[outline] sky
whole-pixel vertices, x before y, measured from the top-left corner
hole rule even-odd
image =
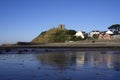
[[[89,32],[93,30],[98,30],[103,31],[108,30],[108,27],[114,24],[120,24],[120,0],[0,0],[0,44],[11,43],[15,43],[19,41],[29,42],[30,41],[34,38],[38,36],[42,31],[45,31],[50,29],[54,27],[56,27],[60,24],[65,24],[66,29],[73,29],[77,31],[81,30],[84,31]]]

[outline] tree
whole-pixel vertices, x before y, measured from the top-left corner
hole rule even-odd
[[[76,33],[76,31],[74,30],[67,30],[66,34],[67,33],[69,35],[75,35]]]
[[[47,31],[44,31],[39,34],[41,35],[45,35]]]
[[[109,29],[113,31],[113,32],[117,31],[118,33],[120,30],[120,24],[113,24],[115,25],[111,25],[111,26],[107,28]]]
[[[100,34],[94,34],[93,37],[94,39],[98,39],[99,35]]]

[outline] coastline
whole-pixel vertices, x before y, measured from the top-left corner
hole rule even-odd
[[[120,43],[113,43],[107,42],[93,43],[77,43],[71,42],[73,43],[50,43],[35,45],[18,45],[4,46],[0,46],[0,48],[119,48],[120,50]]]
[[[37,53],[41,52],[45,53],[43,52],[59,52],[63,51],[61,52],[68,51],[103,51],[103,53],[106,51],[120,51],[120,43],[114,43],[106,42],[102,42],[98,43],[100,42],[94,43],[79,43],[74,42],[70,43],[48,43],[44,44],[30,45],[14,45],[16,44],[9,46],[0,46],[0,54],[5,53],[3,52],[8,52],[9,55],[9,51],[11,54],[11,51],[17,51],[16,53],[20,54],[22,53],[29,52],[27,53],[32,52],[39,52]]]

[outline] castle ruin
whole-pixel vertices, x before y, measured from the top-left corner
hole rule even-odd
[[[60,24],[58,27],[58,29],[63,29],[64,30],[65,29],[65,25],[64,24]]]

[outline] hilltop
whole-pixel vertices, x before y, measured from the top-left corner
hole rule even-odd
[[[48,30],[48,31],[41,32],[37,37],[32,40],[33,43],[48,43],[61,42],[65,42],[67,40],[71,40],[76,39],[77,40],[74,35],[75,35],[76,31],[74,30],[69,30],[65,29],[65,26],[61,24],[56,28],[53,28]]]

